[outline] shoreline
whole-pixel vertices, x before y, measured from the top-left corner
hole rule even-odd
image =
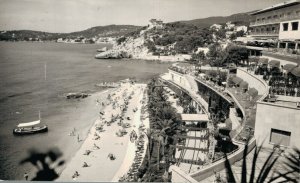
[[[115,122],[108,126],[104,125],[104,132],[99,133],[96,129],[96,125],[102,124],[104,120],[97,118],[89,129],[89,132],[74,155],[61,171],[60,176],[56,181],[110,181],[116,177],[119,171],[119,175],[123,174],[124,170],[127,171],[132,164],[125,163],[128,155],[132,155],[134,158],[134,154],[130,145],[134,145],[134,143],[130,142],[130,133],[133,129],[138,128],[138,124],[140,121],[140,111],[134,114],[133,109],[139,104],[142,98],[143,85],[137,84],[132,85],[128,84],[125,84],[120,87],[109,90],[111,95],[115,95],[115,99],[119,99],[118,103],[121,104],[120,100],[124,91],[128,94],[134,92],[131,99],[129,101],[128,108],[125,117],[130,116],[131,120],[124,120],[124,122],[130,123],[132,127],[126,128],[128,133],[122,137],[115,136],[115,132],[121,128]],[[106,111],[103,117],[109,121],[113,113],[115,115],[122,110],[113,109],[111,103],[100,110]],[[107,156],[109,153],[113,153],[116,157],[115,161],[110,160]],[[79,176],[73,180],[72,177],[75,171],[79,171]],[[82,166],[85,161],[90,167],[83,168]],[[95,134],[100,135],[100,140],[95,140]],[[91,150],[90,155],[83,155],[87,150]],[[95,147],[94,143],[101,149],[92,149]],[[119,170],[123,169],[123,171]]]
[[[67,162],[61,167],[57,168],[56,171],[59,175],[63,172],[68,165],[68,164],[72,159],[75,155],[78,150],[82,147],[83,143],[86,139],[88,137],[88,133],[84,133],[85,130],[81,130],[81,128],[78,132],[78,134],[82,135],[83,133],[84,135],[85,136],[81,136],[81,140],[79,146],[75,149],[73,154],[72,154],[64,160]],[[118,88],[109,88],[101,91],[98,91],[90,94],[92,95],[87,98],[89,101],[90,99],[89,103],[91,103],[88,105],[92,105],[95,101],[95,99],[100,97],[104,94],[107,95],[115,91]],[[95,117],[91,117],[93,118],[89,121],[93,121],[92,122],[88,127],[88,129],[91,129],[95,122]],[[100,110],[104,108],[101,105]],[[68,133],[68,137],[73,138],[69,135]],[[101,101],[106,101],[106,99],[104,99]],[[63,156],[62,158],[64,158]]]

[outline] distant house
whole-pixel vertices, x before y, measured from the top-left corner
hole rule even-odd
[[[227,22],[225,26],[225,29],[229,30],[234,29],[235,25],[235,24],[230,23],[232,22]]]
[[[161,20],[151,19],[149,22],[148,27],[149,25],[149,29],[154,28],[154,27],[157,28],[163,28],[163,21]]]
[[[214,24],[210,26],[210,29],[220,30],[222,27],[222,25],[218,24]]]

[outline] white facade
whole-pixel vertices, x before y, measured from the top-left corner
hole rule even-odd
[[[300,39],[300,16],[299,19],[295,20],[285,21],[280,23],[279,40],[289,40],[293,41],[298,40]],[[294,27],[294,31],[293,29]]]
[[[237,26],[233,29],[237,32],[243,30],[245,32],[247,32],[248,28],[247,26]]]

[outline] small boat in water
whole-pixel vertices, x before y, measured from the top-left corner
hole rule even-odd
[[[103,52],[107,51],[107,47],[103,47],[105,48],[97,49],[97,52]]]
[[[48,130],[48,129],[47,125],[40,125],[41,121],[40,118],[39,120],[25,123],[21,123],[17,125],[17,127],[13,130],[13,134],[18,135],[27,135],[31,134],[47,132]]]

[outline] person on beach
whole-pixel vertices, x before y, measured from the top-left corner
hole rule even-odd
[[[87,163],[85,161],[83,164],[83,167],[89,167]]]
[[[27,181],[29,176],[26,171],[24,174],[25,181],[26,180]]]
[[[94,147],[95,149],[99,149],[101,148],[94,143]]]
[[[78,133],[77,138],[78,142],[80,142],[80,138]]]

